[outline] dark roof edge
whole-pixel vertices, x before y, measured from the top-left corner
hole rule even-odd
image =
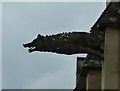
[[[100,25],[103,18],[105,14],[112,5],[113,3],[117,3],[115,2],[110,2],[103,12],[102,13],[98,19],[95,23],[91,28],[91,30],[95,30],[93,29],[97,30],[95,29],[100,30],[105,30],[105,28],[106,24],[103,24],[102,26],[98,26]],[[116,2],[119,3],[120,3],[120,1]],[[105,26],[103,26],[103,25],[104,25]]]

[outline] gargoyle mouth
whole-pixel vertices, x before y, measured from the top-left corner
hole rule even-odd
[[[33,52],[36,48],[37,47],[32,47],[34,46],[30,47],[29,46],[28,52]]]
[[[26,49],[28,47],[29,48],[28,51],[30,53],[34,51],[35,51],[36,47],[31,45],[30,47],[30,45],[28,46],[27,44],[23,44],[23,45]]]

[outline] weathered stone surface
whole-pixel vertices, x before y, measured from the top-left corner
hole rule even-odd
[[[38,33],[38,37],[31,42],[26,44],[23,44],[24,47],[29,47],[29,52],[39,51],[48,52],[55,52],[55,53],[71,55],[71,54],[86,53],[93,54],[101,58],[103,58],[104,46],[104,33],[97,32],[93,32],[93,30],[91,33],[81,32],[75,32],[65,33],[55,34],[57,35],[42,36],[39,34]]]
[[[120,1],[118,2],[110,2],[109,4],[103,12],[102,14],[97,21],[93,26],[91,29],[99,29],[104,31],[105,29],[105,27],[112,26],[116,27],[120,27]]]
[[[96,76],[97,70],[99,74],[100,73],[102,68],[103,60],[96,56],[91,54],[89,54],[89,56],[88,54],[86,58],[84,58],[78,57],[77,60],[77,65],[76,72],[77,70],[76,75],[77,76],[76,79],[77,83],[76,81],[76,86],[74,90],[75,91],[82,91],[80,90],[85,91],[86,91],[87,78],[88,74],[90,74],[92,70],[92,73],[95,73],[91,76],[94,77],[92,76]],[[97,87],[95,88],[100,87],[100,83],[99,82],[96,86]],[[96,79],[93,80],[96,81]],[[90,75],[89,77],[91,77]]]

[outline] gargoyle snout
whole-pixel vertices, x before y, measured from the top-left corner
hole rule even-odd
[[[27,45],[25,44],[23,44],[23,47],[27,47]]]

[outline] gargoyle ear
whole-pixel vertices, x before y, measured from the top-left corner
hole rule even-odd
[[[37,38],[40,38],[41,36],[41,34],[38,34]]]

